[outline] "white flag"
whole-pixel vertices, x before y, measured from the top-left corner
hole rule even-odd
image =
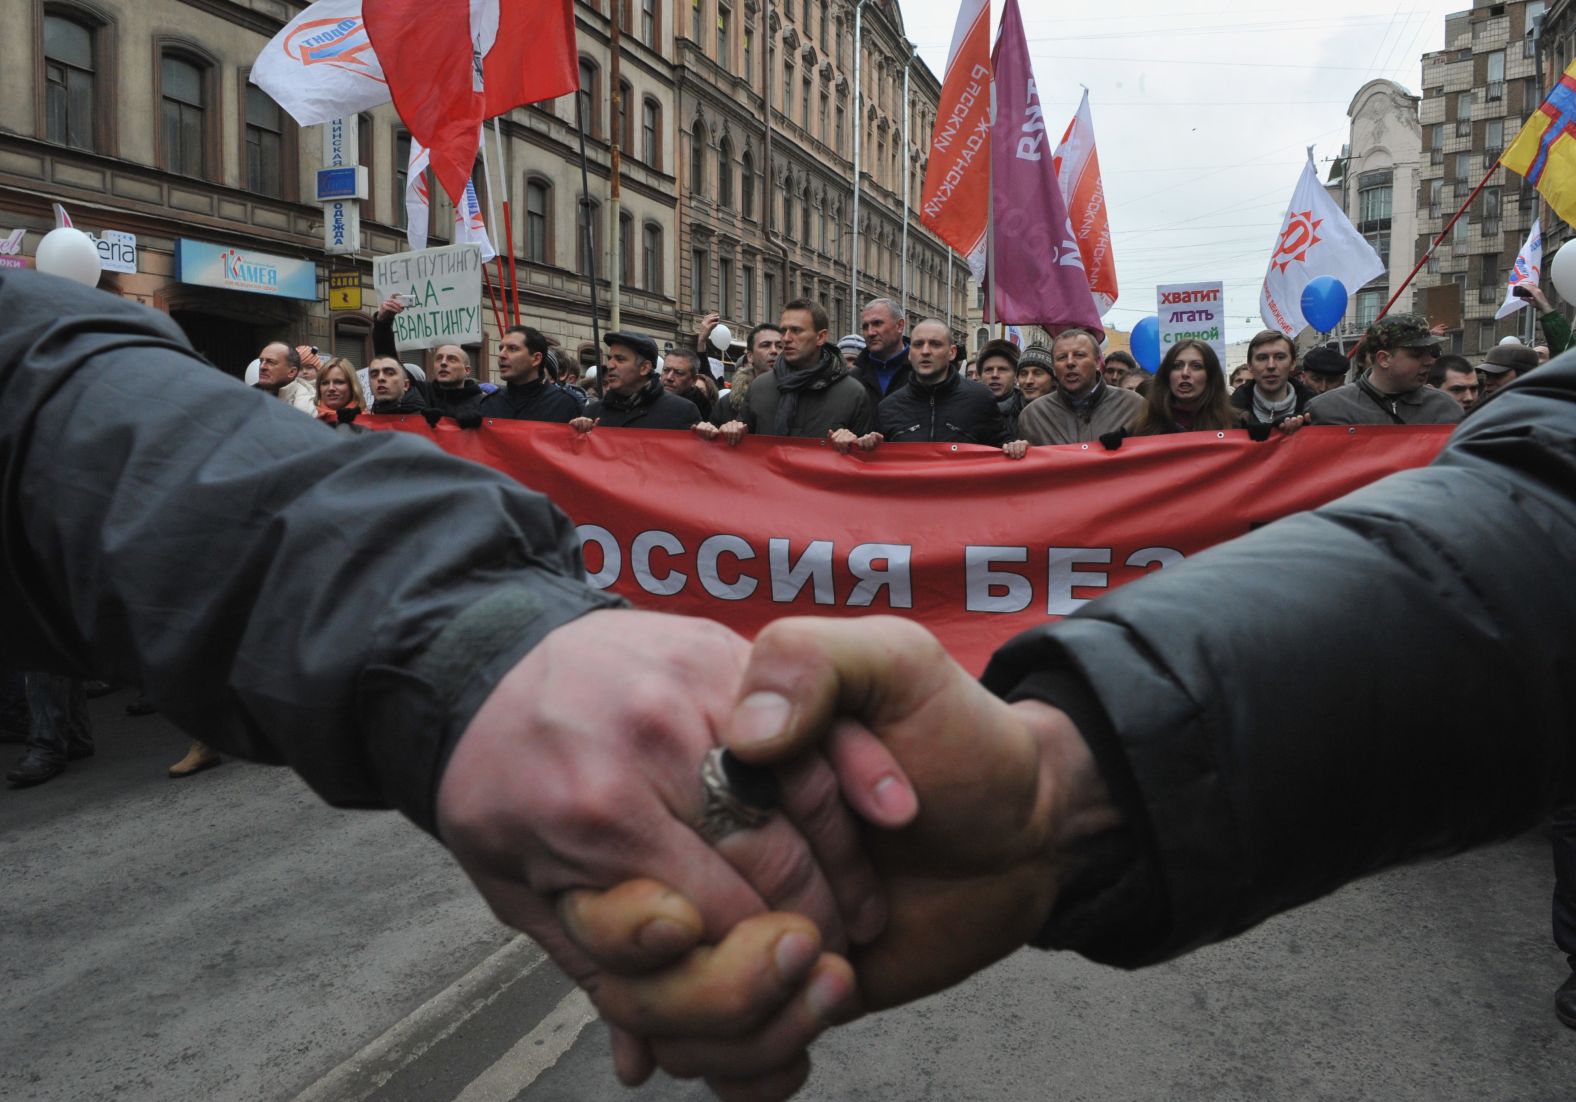
[[[1513,292],[1520,285],[1540,286],[1544,248],[1539,219],[1535,219],[1508,277],[1506,299],[1494,316],[1497,321],[1528,305],[1529,300],[1518,296]]]
[[[261,50],[250,71],[250,81],[262,88],[301,126],[320,124],[388,102],[391,97],[379,62],[373,51],[363,22],[361,0],[317,0],[292,20]]]
[[[490,262],[497,254],[488,234],[475,190],[473,181],[468,179],[461,204],[454,209],[454,225],[453,244],[473,243],[479,246],[482,263]]]
[[[74,228],[74,224],[62,204],[56,202],[52,204],[56,223],[56,228]]]
[[[426,249],[428,242],[431,200],[428,176],[430,152],[412,137],[407,171],[405,200],[407,221],[407,240],[412,250]]]
[[[1349,294],[1386,271],[1386,264],[1359,233],[1319,181],[1310,146],[1307,164],[1298,182],[1265,277],[1261,293],[1261,315],[1266,325],[1294,338],[1308,325],[1301,308],[1302,291],[1312,279],[1328,275],[1343,283]]]

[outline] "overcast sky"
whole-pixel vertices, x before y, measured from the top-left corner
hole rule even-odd
[[[1107,0],[1104,4],[1019,0],[1047,123],[1058,138],[1088,86],[1112,230],[1121,295],[1106,321],[1123,330],[1155,310],[1155,284],[1220,278],[1226,285],[1230,341],[1245,340],[1260,328],[1258,296],[1268,258],[1305,157],[1304,147],[1313,145],[1322,180],[1348,134],[1347,106],[1367,80],[1384,76],[1419,94],[1421,53],[1443,48],[1445,15],[1471,7],[1470,0],[1439,3],[1428,0],[1319,0],[1315,3],[1213,0]],[[940,80],[957,12],[957,0],[900,0],[907,34]],[[999,22],[1003,0],[992,0],[993,22]]]

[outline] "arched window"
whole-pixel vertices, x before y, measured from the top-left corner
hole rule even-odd
[[[594,199],[586,200],[582,199],[578,206],[576,237],[577,261],[576,269],[579,274],[588,278],[592,275],[592,263],[596,260],[598,278],[604,278],[607,274],[600,263],[603,257],[600,203]],[[588,224],[590,228],[589,252],[586,229]]]
[[[632,97],[632,88],[628,81],[619,80],[619,93],[614,131],[623,150],[629,151],[633,149],[634,142],[633,133],[630,123],[630,101]]]
[[[46,140],[90,151],[99,149],[105,128],[112,124],[113,111],[99,111],[103,46],[101,27],[97,20],[74,9],[63,8],[56,11],[47,11],[43,20],[43,133]]]
[[[547,182],[538,178],[531,178],[526,185],[525,257],[529,261],[546,264],[552,262],[550,250],[551,202],[551,188]]]
[[[655,294],[663,294],[663,230],[657,223],[647,222],[643,228],[642,252],[643,284],[645,291]]]
[[[662,167],[661,122],[661,105],[655,98],[647,97],[643,103],[641,145],[640,150],[641,160],[652,169],[660,171]]]
[[[636,259],[632,216],[627,212],[621,212],[619,219],[619,241],[620,255],[619,259],[620,281],[623,285],[632,285],[634,280],[635,264]]]
[[[601,103],[598,86],[598,70],[595,63],[582,56],[579,60],[579,73],[580,87],[576,94],[577,104],[577,121],[583,127],[587,136],[593,138],[601,136],[597,104]]]
[[[829,226],[828,207],[824,195],[821,198],[821,217],[819,225],[819,251],[824,255],[829,255]]]
[[[692,195],[706,195],[705,146],[706,142],[705,125],[698,117],[693,124],[691,136],[690,187]]]
[[[810,239],[812,228],[812,216],[811,193],[809,185],[807,182],[802,188],[801,201],[800,231],[803,245],[808,248],[811,244]]]
[[[210,106],[213,100],[212,66],[195,56],[184,52],[166,51],[161,54],[159,76],[159,95],[161,110],[160,164],[166,171],[204,178],[208,171],[208,155],[212,125]]]
[[[753,157],[749,150],[745,150],[741,157],[740,185],[741,212],[746,219],[755,218],[755,198],[756,186]]]
[[[833,229],[832,234],[834,255],[837,260],[843,260],[844,238],[841,200],[833,206],[832,215]]]
[[[258,86],[248,83],[245,87],[245,129],[243,150],[246,188],[256,194],[284,198],[287,177],[286,122],[284,112],[270,96]]]
[[[718,200],[720,207],[732,209],[734,200],[734,177],[731,141],[725,137],[719,142],[718,165]]]
[[[793,239],[793,202],[791,181],[785,179],[781,193],[782,210],[781,231],[784,238],[789,240]]]

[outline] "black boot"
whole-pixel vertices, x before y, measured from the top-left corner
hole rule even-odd
[[[1567,1026],[1576,1029],[1576,969],[1556,992],[1555,1003],[1556,1014],[1560,1021]]]
[[[30,747],[24,752],[5,779],[15,787],[27,787],[44,783],[60,773],[65,767],[65,761],[36,747]]]

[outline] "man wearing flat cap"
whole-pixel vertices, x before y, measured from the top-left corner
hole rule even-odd
[[[1326,346],[1316,346],[1304,354],[1302,364],[1302,383],[1317,395],[1345,386],[1350,368],[1350,361],[1337,350]]]
[[[1533,349],[1521,344],[1497,345],[1492,349],[1478,369],[1481,377],[1481,392],[1480,401],[1486,400],[1499,390],[1523,375],[1539,366],[1540,361],[1537,352]]]
[[[643,334],[628,332],[612,332],[603,337],[608,349],[604,371],[603,398],[591,403],[583,416],[569,422],[577,431],[587,432],[596,427],[687,430],[700,419],[700,412],[694,403],[668,392],[656,371],[657,347],[654,341]]]
[[[1307,410],[1314,424],[1455,424],[1464,415],[1461,406],[1447,394],[1426,385],[1431,367],[1439,354],[1440,338],[1430,332],[1426,317],[1408,313],[1383,317],[1368,327],[1362,345],[1370,368],[1353,384],[1324,392],[1308,403]]]

